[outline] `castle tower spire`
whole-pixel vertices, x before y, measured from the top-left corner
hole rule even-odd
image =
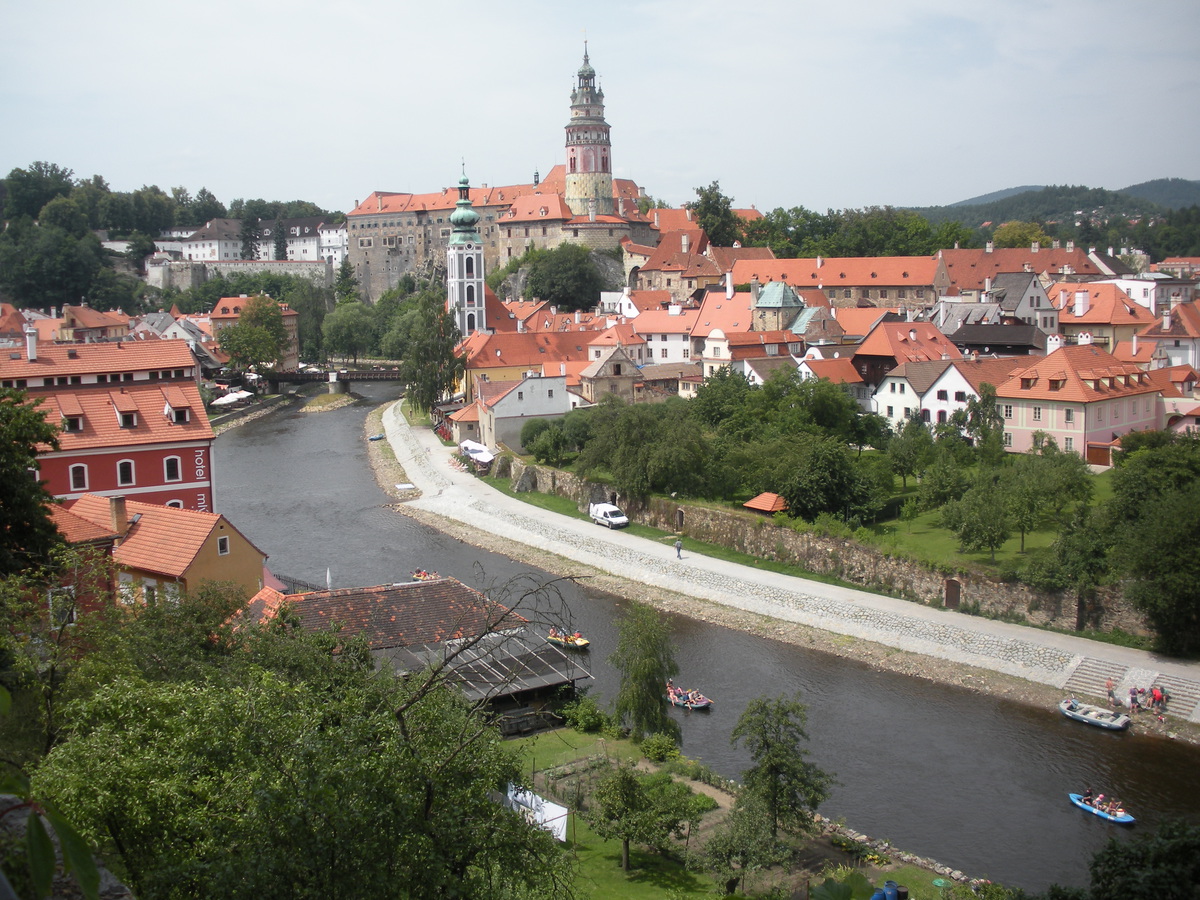
[[[566,179],[564,201],[576,216],[589,213],[589,201],[595,201],[595,211],[600,214],[612,214],[614,210],[611,158],[610,128],[604,117],[604,94],[596,83],[596,73],[590,63],[586,41],[583,62],[577,73],[576,83],[571,95],[570,119],[566,127]]]
[[[484,290],[484,277],[483,240],[477,229],[480,216],[473,208],[470,193],[469,180],[464,171],[459,183],[459,196],[455,210],[450,216],[452,232],[447,245],[447,311],[452,314],[462,336],[466,337],[478,331],[487,330]]]

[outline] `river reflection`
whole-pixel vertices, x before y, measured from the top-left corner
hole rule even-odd
[[[1173,816],[1196,820],[1200,802],[1200,751],[1168,740],[1103,732],[1065,719],[1053,710],[1033,709],[959,688],[941,686],[675,615],[671,622],[681,674],[676,683],[700,689],[717,701],[711,713],[674,711],[682,725],[684,752],[728,777],[738,777],[749,761],[745,753],[730,745],[730,733],[747,701],[757,697],[799,693],[807,707],[811,759],[839,780],[822,812],[856,829],[974,875],[1038,891],[1053,883],[1086,886],[1090,859],[1112,836],[1123,841]],[[327,568],[334,587],[361,586],[404,580],[413,569],[426,567],[480,588],[527,573],[531,568],[498,554],[482,551],[391,511],[369,470],[363,428],[366,412],[398,394],[396,384],[355,384],[365,403],[325,413],[285,412],[249,423],[220,436],[215,443],[215,507],[269,555],[272,571],[324,585]],[[588,660],[596,697],[607,704],[615,694],[616,676],[605,660],[617,640],[614,622],[622,601],[568,584],[563,594],[577,625],[593,642]],[[1107,824],[1070,806],[1066,794],[1089,786],[1124,800],[1139,822],[1131,829]]]

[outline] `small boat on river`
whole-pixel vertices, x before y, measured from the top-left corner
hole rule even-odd
[[[436,580],[440,577],[437,572],[432,572],[421,569],[412,571],[411,578],[415,581],[429,581]]]
[[[1109,730],[1120,731],[1128,728],[1131,721],[1128,715],[1101,707],[1081,703],[1072,697],[1063,700],[1057,705],[1064,716],[1088,724]]]
[[[1083,795],[1071,793],[1068,796],[1073,804],[1080,808],[1108,821],[1123,824],[1133,824],[1135,819],[1121,808],[1115,813],[1109,812],[1085,801]]]
[[[667,691],[667,698],[674,706],[695,710],[710,709],[713,701],[696,690],[686,691],[668,684]]]
[[[546,640],[551,643],[568,649],[579,650],[586,650],[590,645],[590,641],[577,632],[573,634],[569,634],[564,632],[555,632],[546,636]]]

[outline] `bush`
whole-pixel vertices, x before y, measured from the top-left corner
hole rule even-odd
[[[644,756],[652,762],[661,763],[678,758],[681,755],[673,737],[664,733],[657,733],[646,738],[642,743],[642,751]]]
[[[580,732],[590,733],[602,730],[609,724],[608,717],[600,708],[594,699],[586,696],[564,704],[561,711],[564,718],[571,727]]]
[[[550,423],[547,419],[541,418],[532,418],[525,423],[522,428],[520,434],[520,443],[523,449],[527,451],[532,447],[534,442],[546,429],[550,427]]]

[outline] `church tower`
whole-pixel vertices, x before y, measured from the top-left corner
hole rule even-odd
[[[487,328],[484,289],[483,241],[477,229],[480,216],[473,208],[469,195],[469,180],[464,173],[459,182],[459,198],[450,219],[452,231],[447,248],[447,311],[452,315],[463,338]]]
[[[614,210],[609,126],[604,117],[603,92],[595,84],[596,73],[590,64],[585,42],[584,62],[577,74],[577,83],[571,95],[571,116],[566,128],[566,179],[564,201],[576,216],[587,215],[593,210],[598,214],[612,214]]]

